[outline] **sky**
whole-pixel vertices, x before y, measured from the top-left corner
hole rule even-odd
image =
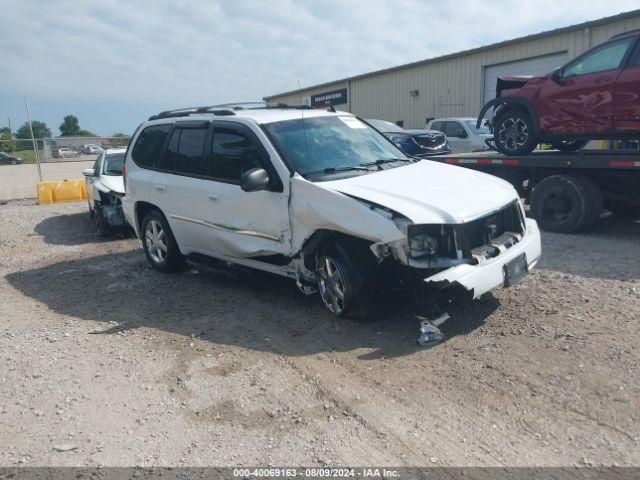
[[[29,99],[32,119],[46,122],[56,136],[64,114],[76,114],[82,128],[107,136],[116,132],[131,133],[145,118],[164,109],[240,101],[259,101],[265,96],[367,72],[446,54],[599,18],[638,8],[637,0],[502,0],[459,0],[455,2],[414,0],[151,0],[0,0],[0,126],[6,126],[9,118],[14,130],[26,120],[24,97]]]

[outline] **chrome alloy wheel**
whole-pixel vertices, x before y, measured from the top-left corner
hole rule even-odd
[[[527,125],[524,120],[518,118],[514,119],[510,117],[503,122],[498,133],[498,140],[503,147],[508,150],[516,150],[526,144],[528,140],[529,134]]]
[[[167,246],[165,233],[160,222],[154,219],[152,219],[146,224],[145,239],[147,250],[153,261],[158,264],[164,262],[167,257],[168,248]]]
[[[341,272],[333,259],[323,254],[319,259],[317,268],[318,282],[318,286],[322,300],[328,309],[335,315],[341,315],[345,308],[345,282]]]

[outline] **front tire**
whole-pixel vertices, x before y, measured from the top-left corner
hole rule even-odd
[[[552,142],[551,144],[554,149],[565,152],[570,152],[577,151],[581,149],[586,146],[589,140],[563,140],[565,141]]]
[[[157,270],[164,272],[176,272],[181,270],[184,266],[184,258],[180,252],[172,232],[164,216],[158,210],[152,210],[145,215],[142,222],[142,232],[141,239],[146,258],[152,267]]]
[[[371,314],[374,304],[374,293],[376,289],[376,281],[375,262],[368,251],[364,250],[364,246],[359,244],[349,245],[337,242],[333,242],[324,247],[317,256],[316,272],[317,285],[323,304],[332,315],[339,317],[349,317],[364,318]]]
[[[538,143],[534,132],[533,125],[529,116],[526,112],[519,110],[511,110],[502,114],[497,120],[494,127],[494,142],[498,151],[506,155],[525,155],[534,150]]]

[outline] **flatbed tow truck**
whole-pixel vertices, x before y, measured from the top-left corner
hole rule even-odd
[[[430,160],[466,167],[494,175],[510,182],[529,206],[532,214],[544,230],[565,233],[575,232],[589,227],[597,221],[604,209],[618,216],[640,216],[640,150],[597,150],[585,149],[577,152],[537,151],[521,156],[507,156],[494,151],[436,156],[429,157]]]

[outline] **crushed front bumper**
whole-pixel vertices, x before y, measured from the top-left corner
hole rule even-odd
[[[518,257],[525,254],[528,271],[535,267],[541,255],[541,241],[539,228],[535,220],[526,219],[526,233],[522,240],[498,256],[481,264],[475,265],[463,264],[445,270],[424,279],[425,283],[441,286],[445,286],[457,284],[461,285],[466,289],[473,292],[473,299],[478,298],[485,293],[497,287],[505,285],[505,266]]]

